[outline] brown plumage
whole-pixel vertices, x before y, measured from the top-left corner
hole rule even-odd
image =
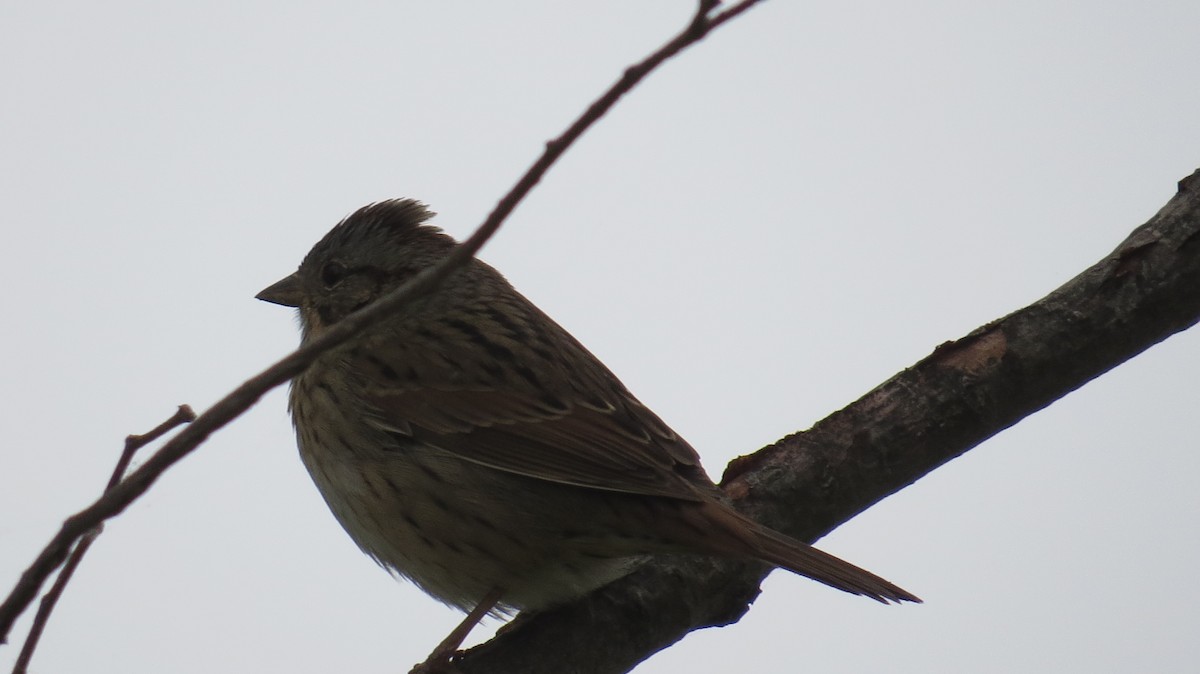
[[[442,601],[472,613],[429,661],[447,658],[483,612],[536,609],[567,601],[627,573],[644,555],[665,552],[699,553],[760,559],[831,586],[882,601],[920,601],[915,596],[877,576],[752,521],[733,510],[705,474],[695,450],[633,396],[603,364],[485,263],[474,259],[434,293],[409,304],[348,347],[326,354],[293,382],[290,400],[301,456],[335,516],[363,550]],[[444,257],[456,242],[425,222],[432,214],[416,201],[396,200],[366,206],[342,221],[311,250],[297,272],[259,293],[259,299],[299,308],[304,339],[310,338]]]

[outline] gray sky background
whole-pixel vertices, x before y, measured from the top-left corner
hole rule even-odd
[[[1039,298],[1106,254],[1172,196],[1176,181],[1200,166],[1199,2],[819,3],[773,1],[748,14],[656,73],[569,153],[481,255],[598,354],[633,391],[698,448],[715,478],[729,460],[822,419],[944,342]],[[406,195],[428,201],[449,233],[465,237],[550,139],[612,80],[685,24],[690,1],[588,3],[11,2],[0,5],[0,208],[5,220],[5,376],[0,379],[0,575],[5,593],[66,515],[87,504],[102,488],[126,434],[150,429],[185,401],[200,410],[297,345],[294,316],[252,296],[290,270],[339,217],[370,201]],[[639,668],[644,674],[687,671],[960,672],[1191,671],[1200,655],[1197,417],[1200,333],[1172,338],[892,497],[824,539],[821,545],[920,594],[926,605],[887,608],[778,572],[740,625],[696,633]],[[34,665],[37,672],[397,672],[422,659],[460,616],[376,568],[338,528],[299,463],[280,388],[167,476],[106,530],[56,612]],[[11,667],[29,618],[0,652],[0,668]]]

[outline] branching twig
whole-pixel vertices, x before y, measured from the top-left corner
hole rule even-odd
[[[401,287],[342,320],[299,349],[247,381],[209,408],[135,471],[91,505],[68,519],[23,575],[0,608],[0,643],[5,643],[15,619],[27,608],[49,575],[64,562],[71,547],[90,530],[119,513],[143,494],[168,468],[196,449],[204,440],[255,404],[266,392],[300,374],[322,354],[340,346],[413,299],[430,293],[483,246],[517,205],[571,145],[632,88],[663,62],[704,38],[708,33],[761,1],[745,0],[718,14],[708,16],[720,4],[714,0],[700,0],[699,7],[686,29],[644,60],[632,66],[570,126],[560,136],[548,142],[543,153],[500,201],[479,228],[440,263],[423,271]]]
[[[25,674],[50,615],[78,566],[94,541],[104,531],[102,522],[86,533],[72,551],[50,590],[43,596],[31,627],[13,669],[13,674]],[[191,407],[185,404],[180,406],[174,415],[144,435],[130,435],[126,439],[122,453],[105,488],[104,493],[111,491],[123,478],[137,450],[161,437],[176,427],[194,420],[196,416]]]

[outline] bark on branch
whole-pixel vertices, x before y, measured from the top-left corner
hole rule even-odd
[[[1101,374],[1200,320],[1200,174],[1199,170],[1181,182],[1174,198],[1105,258],[1041,300],[935,349],[932,354],[806,431],[794,434],[729,466],[722,484],[743,509],[767,525],[812,542],[858,513]],[[568,606],[517,620],[494,639],[468,652],[457,663],[463,672],[496,674],[545,672],[591,674],[623,672],[696,629],[736,622],[747,609],[768,569],[752,564],[690,559],[656,561],[631,576]]]

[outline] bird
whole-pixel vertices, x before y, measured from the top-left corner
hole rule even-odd
[[[621,577],[654,554],[679,553],[759,560],[830,586],[885,603],[921,602],[917,596],[874,574],[759,523],[738,512],[707,475],[694,448],[633,395],[603,363],[485,262],[473,257],[433,291],[406,303],[342,347],[322,354],[290,383],[289,404],[301,459],[336,519],[363,551],[388,570],[411,581],[433,597],[468,614],[415,671],[434,671],[447,664],[481,618],[543,609],[568,602]],[[345,217],[314,246],[294,272],[259,292],[257,299],[297,309],[303,344],[445,258],[459,243],[429,221],[435,214],[415,199],[392,199],[368,204]]]

